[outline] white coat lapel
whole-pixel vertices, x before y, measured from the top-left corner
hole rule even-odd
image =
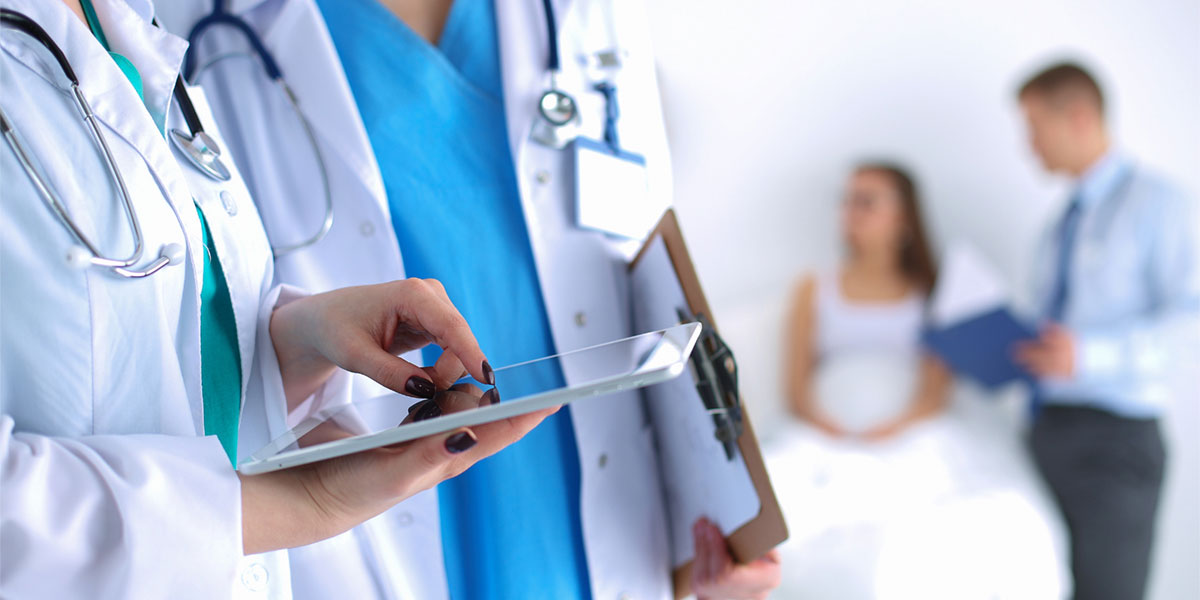
[[[191,197],[172,152],[147,111],[124,109],[142,104],[121,71],[106,53],[96,51],[97,41],[85,25],[61,3],[45,4],[28,0],[8,0],[4,5],[25,14],[36,21],[59,46],[79,79],[81,90],[98,119],[109,131],[129,144],[149,166],[167,200],[174,208],[188,239],[199,239],[199,222],[191,208]],[[96,2],[97,13],[102,22],[115,23],[107,37],[113,46],[123,48],[128,59],[148,75],[142,79],[145,96],[156,103],[161,98],[164,114],[170,101],[176,75],[186,47],[184,40],[151,25],[144,17],[122,2]],[[57,79],[59,68],[37,50],[39,44],[5,38],[2,46],[19,60],[53,81]],[[87,222],[86,211],[79,211],[81,221]],[[199,268],[198,258],[192,253],[193,266]],[[121,35],[121,31],[135,31],[136,35]],[[133,43],[132,38],[142,38],[141,42]]]
[[[234,161],[226,158],[225,162],[233,177],[228,182],[220,183],[211,180],[197,169],[185,168],[184,172],[189,181],[195,201],[204,213],[229,288],[236,325],[242,376],[242,388],[246,389],[252,370],[261,296],[265,294],[264,282],[271,282],[272,263],[270,247],[255,206]],[[198,87],[191,87],[189,92],[194,108],[206,130],[222,147],[228,147],[217,126],[204,91]]]
[[[386,197],[382,180],[368,137],[332,41],[315,4],[307,2],[284,2],[279,13],[261,33],[264,43],[276,59],[284,76],[299,100],[300,109],[311,123],[326,147],[324,160],[344,162],[380,204],[384,214],[388,214]]]
[[[183,172],[157,125],[146,110],[128,110],[141,105],[136,93],[114,62],[103,52],[87,27],[61,3],[24,0],[6,0],[3,5],[26,14],[45,30],[62,50],[79,79],[81,91],[99,120],[107,142],[119,161],[125,153],[125,169],[137,169],[126,154],[131,150],[144,162],[158,188],[130,189],[135,194],[163,195],[178,224],[189,247],[191,297],[185,299],[182,309],[187,314],[198,318],[202,254],[197,246],[201,236],[199,222]],[[175,79],[167,75],[180,64],[186,45],[183,40],[155,28],[140,15],[119,1],[95,3],[100,19],[123,23],[107,33],[110,43],[125,50],[129,59],[141,70],[155,71],[158,75],[143,79],[147,98],[169,98]],[[46,61],[34,49],[37,45],[14,36],[10,39],[6,33],[0,43],[19,60],[38,73],[57,77],[58,65]],[[181,368],[194,373],[184,377],[193,425],[197,434],[203,433],[202,405],[199,384],[199,361],[182,355]],[[163,227],[150,228],[147,221],[141,224],[147,245],[139,267],[151,261],[161,243],[180,240],[175,233]],[[99,222],[98,211],[89,206],[87,210],[71,210],[84,230],[105,231],[107,226]],[[63,194],[69,208],[78,199],[95,199],[96,190],[72,190]],[[199,339],[198,319],[181,324],[180,339],[190,336]],[[148,202],[141,201],[139,218],[146,219]],[[128,38],[142,36],[153,43],[131,43]],[[73,178],[59,179],[67,186]],[[107,251],[101,238],[101,249]]]

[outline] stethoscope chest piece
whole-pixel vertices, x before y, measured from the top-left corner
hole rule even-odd
[[[564,126],[576,119],[578,112],[578,108],[573,97],[559,89],[553,88],[543,92],[539,102],[539,112],[546,121],[555,126]]]
[[[536,119],[531,136],[535,141],[553,148],[563,148],[576,137],[580,118],[578,105],[576,101],[571,95],[552,85],[541,96],[538,103],[538,112],[540,118]]]
[[[225,182],[231,180],[231,174],[220,157],[220,148],[212,137],[201,130],[194,135],[190,135],[179,129],[170,129],[169,136],[174,146],[200,171],[214,180]]]

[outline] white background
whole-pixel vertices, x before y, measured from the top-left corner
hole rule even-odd
[[[784,311],[796,279],[807,270],[833,264],[838,254],[837,203],[848,168],[862,157],[894,158],[911,167],[918,179],[936,246],[960,238],[975,244],[1015,286],[1024,284],[1034,238],[1066,197],[1066,182],[1042,174],[1031,156],[1013,95],[1023,79],[1051,60],[1075,57],[1094,67],[1108,95],[1112,125],[1121,146],[1200,196],[1200,2],[1193,0],[1015,0],[1001,4],[925,0],[891,3],[851,0],[842,2],[647,0],[676,176],[676,204],[693,257],[724,335],[739,354],[744,392],[761,435],[768,437],[781,415],[779,352]],[[1170,461],[1151,588],[1151,599],[1200,598],[1200,403],[1199,370],[1179,375],[1176,404],[1167,420]]]

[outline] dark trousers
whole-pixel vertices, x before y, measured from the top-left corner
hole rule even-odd
[[[1136,600],[1144,597],[1165,462],[1165,452],[1157,420],[1128,419],[1097,409],[1073,407],[1049,406],[1043,409],[1032,429],[1031,449],[1038,468],[1057,500],[1069,531],[1076,600]]]

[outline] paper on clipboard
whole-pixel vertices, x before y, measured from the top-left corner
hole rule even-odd
[[[761,509],[761,502],[745,462],[740,455],[729,461],[722,443],[714,437],[714,422],[697,395],[693,376],[678,378],[646,389],[647,409],[655,426],[668,515],[672,568],[678,568],[691,560],[694,554],[691,525],[701,517],[707,517],[728,535],[756,517]],[[657,236],[651,240],[631,272],[633,296],[633,317],[636,330],[649,330],[678,323],[677,308],[687,308],[687,302],[663,240]]]

